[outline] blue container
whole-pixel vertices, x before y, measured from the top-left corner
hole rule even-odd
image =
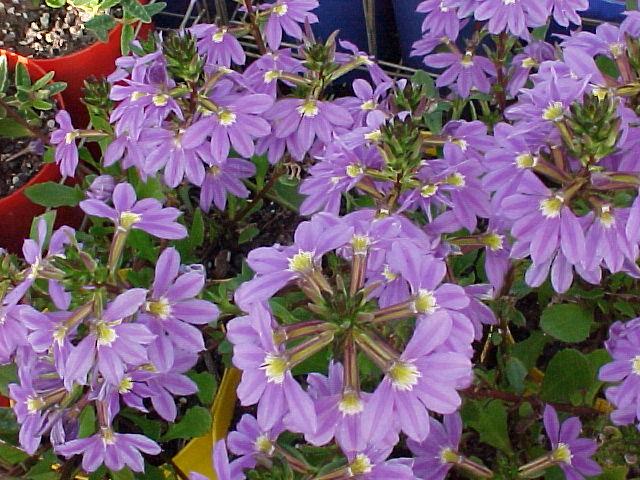
[[[319,39],[326,39],[334,30],[339,30],[339,39],[347,40],[358,46],[361,51],[369,51],[363,0],[320,0],[318,8],[313,11],[318,17],[319,23],[311,25],[314,33]],[[375,17],[377,52],[378,58],[389,61],[395,61],[399,60],[397,39],[395,35],[394,14],[391,0],[375,0]]]
[[[623,0],[590,0],[590,8],[586,11],[581,13],[581,16],[587,19],[592,19],[601,22],[621,22],[625,16],[621,14],[626,10],[625,1]]]
[[[412,57],[410,54],[413,44],[422,37],[422,31],[421,27],[426,14],[416,12],[416,8],[420,4],[422,0],[394,0],[394,7],[396,24],[402,60],[404,65],[418,69],[424,68],[421,57]]]
[[[163,11],[154,18],[155,25],[160,28],[178,28],[181,24],[190,4],[190,0],[166,0],[167,5]],[[226,2],[229,16],[231,16],[238,4],[232,0]],[[202,0],[198,0],[192,11],[191,16],[195,20],[200,10],[199,5],[203,4]],[[212,15],[216,13],[216,6],[214,0],[207,0],[208,8]],[[187,26],[192,24],[188,21]]]

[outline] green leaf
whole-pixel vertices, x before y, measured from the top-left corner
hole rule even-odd
[[[47,86],[53,79],[55,75],[55,72],[48,72],[34,83],[32,88],[35,91],[41,90]]]
[[[28,90],[31,86],[31,80],[28,71],[26,67],[23,63],[17,63],[15,70],[15,84],[16,88],[22,87]]]
[[[211,425],[211,416],[209,412],[206,408],[200,406],[196,406],[189,409],[178,423],[171,424],[166,434],[160,439],[164,442],[180,438],[187,439],[203,436],[209,432]]]
[[[540,326],[544,332],[559,340],[569,343],[576,343],[585,340],[589,335],[591,325],[593,322],[593,313],[577,304],[557,304],[549,307],[544,310],[541,317]]]
[[[239,234],[238,239],[238,244],[241,245],[250,241],[258,235],[261,231],[254,225],[249,225],[242,229]]]
[[[197,384],[198,388],[197,396],[201,403],[208,406],[212,404],[217,390],[217,380],[215,376],[207,372],[195,372],[191,371],[186,375]]]
[[[109,470],[111,480],[134,480],[135,478],[134,474],[133,473],[128,467],[124,467],[124,468],[118,471],[115,471]]]
[[[145,23],[151,23],[151,17],[143,5],[140,4],[138,0],[122,0],[121,3],[125,11],[125,16],[127,16],[134,19],[138,19]]]
[[[48,6],[54,8],[59,8],[63,7],[66,3],[66,0],[46,0],[47,7]]]
[[[117,22],[112,16],[108,15],[99,15],[94,17],[90,20],[85,23],[86,28],[94,32],[100,41],[106,42],[108,39],[109,32],[116,26]]]
[[[511,354],[521,360],[525,367],[529,370],[535,367],[538,359],[542,353],[545,345],[552,340],[539,331],[534,330],[529,337],[513,346]]]
[[[4,93],[7,87],[8,83],[8,64],[6,55],[1,55],[0,58],[0,93]]]
[[[137,412],[130,409],[125,409],[120,412],[121,416],[129,420],[142,430],[143,434],[155,441],[160,440],[162,425],[161,421],[148,419]]]
[[[506,372],[507,378],[512,386],[516,393],[521,394],[524,390],[524,381],[528,373],[528,370],[522,361],[515,357],[512,357],[507,360],[506,365]]]
[[[132,24],[125,24],[123,27],[120,40],[121,48],[122,55],[128,55],[130,51],[130,46],[135,37],[135,30]]]
[[[628,478],[628,467],[624,466],[611,466],[613,467],[604,468],[603,473],[595,478],[595,480],[624,480]]]
[[[39,205],[54,208],[64,206],[77,206],[84,198],[84,194],[81,188],[62,185],[55,182],[46,182],[28,187],[25,191],[26,196],[33,202]]]
[[[163,11],[165,8],[167,4],[166,2],[157,2],[153,3],[144,5],[145,10],[146,10],[148,15],[151,17]]]
[[[509,439],[507,421],[507,412],[505,407],[500,400],[493,400],[486,403],[478,402],[470,402],[466,404],[463,413],[466,423],[480,434],[480,441],[496,448],[506,453],[512,453],[512,447]]]
[[[9,384],[17,382],[17,370],[15,364],[8,364],[4,365],[0,365],[0,394],[7,396],[9,395],[8,388]]]
[[[581,392],[589,388],[594,381],[594,372],[586,356],[574,349],[567,349],[559,351],[551,360],[546,370],[541,391],[541,397],[546,401],[569,401],[575,392]]]
[[[38,226],[40,219],[44,219],[46,223],[47,227],[47,234],[45,244],[50,237],[52,233],[56,218],[57,214],[57,210],[50,210],[41,215],[34,218],[31,225],[29,238],[38,241]]]
[[[14,465],[23,461],[29,457],[29,455],[17,448],[5,443],[0,442],[0,459],[9,464]]]
[[[79,417],[79,423],[78,438],[86,438],[90,436],[96,432],[96,416],[94,408],[92,405],[87,405],[82,411]]]
[[[20,138],[29,137],[33,134],[25,127],[21,125],[14,120],[9,118],[0,118],[0,137],[11,138]]]

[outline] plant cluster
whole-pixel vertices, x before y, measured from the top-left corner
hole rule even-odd
[[[17,364],[17,381],[10,386],[22,449],[34,454],[41,444],[69,460],[61,467],[68,477],[80,468],[101,479],[107,469],[147,478],[169,459],[172,440],[197,436],[208,412],[184,397],[207,390],[214,360],[241,370],[239,420],[233,431],[213,449],[213,467],[221,480],[443,479],[453,470],[472,478],[624,478],[638,475],[640,409],[640,324],[638,320],[640,233],[638,138],[640,107],[640,15],[630,11],[620,26],[600,25],[595,34],[577,30],[554,46],[545,41],[547,23],[578,24],[587,0],[426,0],[417,8],[428,15],[415,50],[429,68],[446,69],[435,78],[423,71],[408,79],[393,80],[368,55],[334,35],[320,42],[311,33],[315,0],[280,0],[257,4],[244,0],[245,22],[230,26],[208,24],[134,43],[107,81],[88,85],[85,98],[92,120],[90,129],[76,129],[66,111],[57,113],[58,128],[50,138],[64,176],[85,175],[85,188],[48,184],[30,188],[30,197],[49,207],[78,205],[89,217],[78,233],[67,227],[52,231],[53,210],[37,220],[20,262],[8,255],[2,263],[1,361]],[[289,238],[262,239],[275,207],[300,214]],[[239,38],[251,34],[261,54],[250,62]],[[285,35],[299,41],[295,48],[282,47]],[[97,142],[100,162],[85,146]],[[474,32],[458,39],[469,23]]]

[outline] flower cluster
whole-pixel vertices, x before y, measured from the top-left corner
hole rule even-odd
[[[158,200],[148,198],[137,201],[133,186],[120,182],[110,196],[102,189],[80,204],[87,214],[107,219],[114,232],[104,248],[86,250],[73,229],[64,226],[49,236],[47,222],[43,217],[37,223],[36,238],[24,241],[24,269],[17,269],[12,275],[17,283],[3,298],[0,349],[2,364],[13,360],[18,368],[18,382],[9,386],[14,411],[20,425],[20,445],[29,454],[36,452],[43,436],[48,435],[55,452],[68,458],[78,454],[83,454],[82,468],[91,473],[103,464],[115,472],[126,466],[137,473],[144,470],[143,454],[156,455],[162,451],[157,443],[141,434],[119,433],[116,425],[119,412],[124,406],[147,414],[151,409],[168,422],[176,420],[177,411],[173,395],[194,395],[198,386],[184,374],[197,362],[197,352],[204,349],[203,336],[197,326],[214,322],[218,315],[218,308],[212,303],[196,298],[203,288],[205,279],[201,269],[181,265],[180,256],[173,247],[165,248],[157,260],[153,281],[149,288],[133,287],[121,270],[130,231],[139,230],[162,239],[178,239],[186,236],[186,229],[176,221],[181,212],[174,208],[164,208]],[[98,420],[88,435],[78,436],[80,414],[90,409]]]

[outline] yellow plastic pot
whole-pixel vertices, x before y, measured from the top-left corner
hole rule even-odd
[[[225,371],[213,404],[211,408],[212,420],[212,427],[209,435],[192,439],[172,460],[174,467],[187,478],[190,472],[198,473],[212,480],[217,480],[212,464],[212,450],[215,443],[219,440],[226,437],[234,414],[237,397],[236,390],[240,382],[241,372],[235,368],[230,368]]]

